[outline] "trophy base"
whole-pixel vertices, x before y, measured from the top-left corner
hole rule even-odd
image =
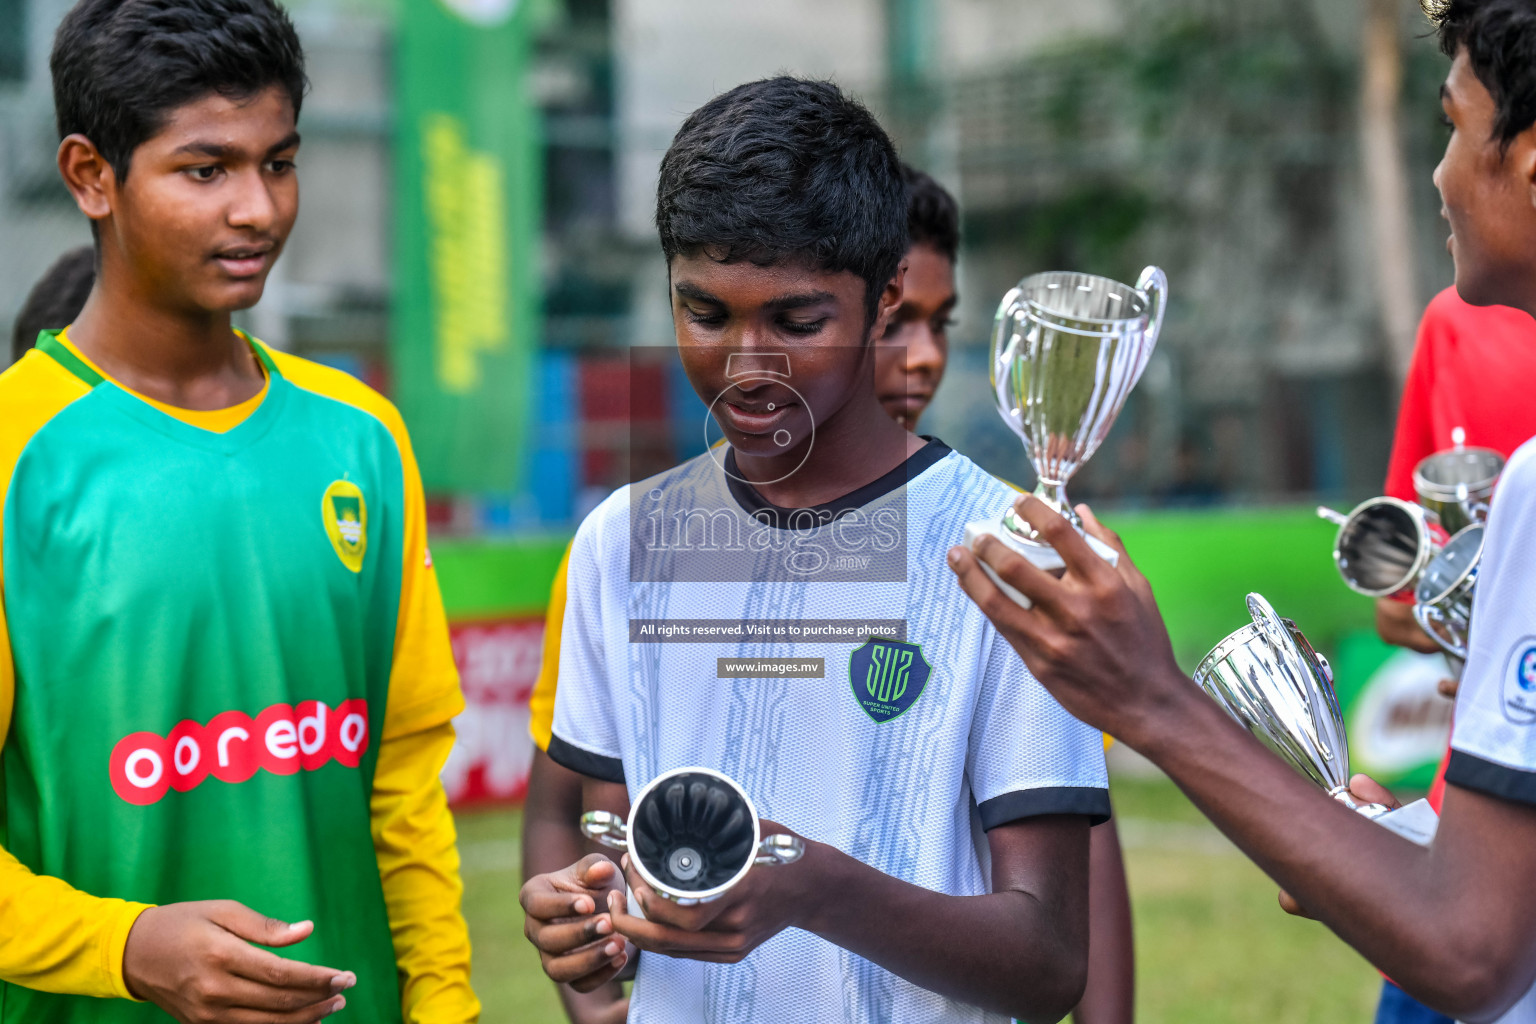
[[[1059,574],[1067,565],[1055,549],[1043,543],[1021,539],[1005,529],[999,519],[969,523],[965,528],[963,545],[974,552],[976,542],[983,536],[991,536],[1003,542],[1011,549],[1044,571]],[[1032,602],[1015,588],[1003,581],[986,562],[980,561],[981,568],[998,588],[1013,601],[1026,609],[1032,607]],[[1083,536],[1093,551],[1113,566],[1118,564],[1118,553],[1092,536]]]
[[[1419,799],[1399,808],[1374,816],[1366,814],[1376,823],[1402,837],[1422,846],[1429,846],[1438,830],[1439,818],[1426,799]]]

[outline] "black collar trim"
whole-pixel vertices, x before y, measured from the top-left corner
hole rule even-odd
[[[926,444],[903,463],[878,479],[834,500],[804,509],[783,508],[766,501],[755,489],[740,479],[733,448],[727,450],[724,466],[727,484],[732,496],[741,508],[764,525],[777,529],[803,530],[825,525],[890,493],[914,480],[949,454],[952,450],[938,438],[923,435]]]

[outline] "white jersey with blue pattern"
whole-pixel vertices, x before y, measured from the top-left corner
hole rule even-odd
[[[631,798],[658,773],[691,764],[715,768],[741,783],[763,816],[907,882],[961,897],[989,892],[984,829],[1033,815],[1069,813],[1100,820],[1110,811],[1101,735],[1062,710],[959,587],[945,560],[967,522],[999,515],[1017,494],[943,443],[931,441],[894,472],[838,502],[812,510],[776,510],[733,476],[734,462],[716,451],[612,495],[583,522],[572,547],[551,757],[584,774],[626,783]],[[733,966],[642,955],[628,1019],[637,1024],[781,1024],[790,1021],[890,1024],[1004,1022],[1007,1018],[934,994],[808,932],[789,928]],[[639,625],[701,621],[808,628],[829,621],[901,622],[905,633],[891,640],[749,635],[691,642],[658,642]],[[822,678],[719,678],[722,662],[766,658],[823,659]],[[913,669],[900,686],[876,686],[870,645],[911,653]]]

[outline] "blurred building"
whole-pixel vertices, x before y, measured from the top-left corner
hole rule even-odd
[[[984,372],[992,309],[1004,290],[1027,272],[1072,268],[1130,279],[1148,262],[1168,270],[1174,298],[1160,350],[1110,441],[1073,485],[1078,496],[1146,505],[1277,501],[1315,493],[1345,500],[1380,488],[1396,395],[1372,281],[1359,146],[1360,0],[1075,0],[782,0],[746,5],[697,0],[521,0],[540,7],[528,87],[543,113],[542,321],[526,494],[439,496],[439,524],[474,531],[566,524],[626,475],[633,432],[697,419],[686,385],[664,374],[648,386],[654,403],[616,412],[611,396],[633,346],[668,345],[672,339],[664,270],[651,223],[656,165],[683,116],[723,88],[780,71],[831,77],[869,103],[890,126],[906,157],[954,188],[965,210],[962,299],[950,376],[924,426],[1011,480],[1028,477],[1022,449],[990,409]],[[303,114],[303,215],[264,300],[247,321],[268,342],[335,363],[388,390],[393,10],[381,0],[295,0],[314,87]],[[0,327],[6,330],[34,276],[58,253],[90,236],[57,178],[46,53],[67,0],[0,0]],[[1441,147],[1434,94],[1445,65],[1421,31],[1415,4],[1403,2],[1405,160],[1412,189],[1419,306],[1451,279],[1429,176]]]

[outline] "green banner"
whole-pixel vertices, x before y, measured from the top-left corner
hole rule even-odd
[[[529,41],[529,0],[403,0],[396,64],[394,287],[391,321],[392,388],[412,435],[428,492],[510,492],[519,486],[531,393],[531,356],[536,343],[538,266],[536,256],[542,196],[536,116],[524,86]]]

